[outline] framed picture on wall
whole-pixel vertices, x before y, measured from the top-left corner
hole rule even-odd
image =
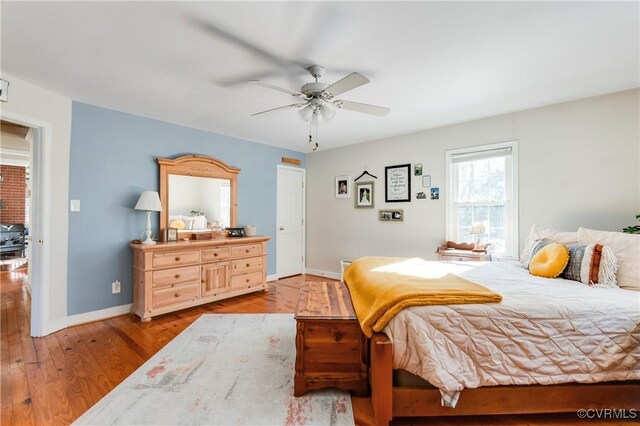
[[[368,182],[355,182],[355,208],[374,208],[374,184],[373,180]]]
[[[406,164],[402,165],[390,166],[385,167],[385,202],[407,202],[411,201],[411,176],[410,172],[411,168],[411,164]]]
[[[335,179],[335,194],[336,198],[350,198],[350,180],[351,182],[350,176],[337,176]]]
[[[397,209],[395,210],[379,210],[379,220],[382,221],[394,221],[399,222],[404,220],[404,213],[402,209]]]

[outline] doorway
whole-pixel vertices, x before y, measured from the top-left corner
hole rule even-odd
[[[5,277],[7,282],[12,284],[12,291],[22,292],[24,309],[31,336],[41,336],[47,334],[48,305],[48,290],[42,280],[45,263],[43,245],[45,210],[44,203],[44,182],[42,173],[45,155],[43,149],[44,142],[50,135],[50,124],[38,122],[3,111],[0,123],[2,138],[0,145],[0,167],[3,181],[11,181],[11,185],[3,185],[2,198],[4,204],[0,210],[0,224],[2,224],[1,247],[5,248],[0,258],[9,259],[8,271],[0,271],[3,274],[12,274]]]
[[[277,237],[276,241],[277,247],[277,278],[300,274],[304,273],[305,239],[305,227],[304,223],[305,211],[305,170],[300,168],[278,165],[277,172]]]

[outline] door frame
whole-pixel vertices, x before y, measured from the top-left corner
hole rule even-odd
[[[51,222],[51,179],[44,178],[51,169],[52,159],[52,127],[51,123],[2,110],[0,116],[3,120],[30,127],[33,132],[30,160],[31,179],[31,195],[29,240],[31,248],[30,271],[29,279],[31,283],[31,319],[30,324],[31,336],[37,337],[46,335],[52,332],[49,315],[51,285],[48,281],[50,275],[50,238]]]
[[[301,167],[296,167],[278,164],[277,166],[276,187],[276,275],[276,279],[278,279],[282,276],[278,270],[278,258],[280,243],[279,225],[280,221],[280,213],[278,203],[278,187],[279,189],[278,181],[280,177],[280,170],[288,170],[302,173],[302,217],[303,221],[302,232],[302,269],[301,273],[305,274],[306,266],[306,187],[306,169]]]

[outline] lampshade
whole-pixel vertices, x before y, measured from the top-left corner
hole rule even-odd
[[[486,229],[484,224],[481,222],[477,222],[473,223],[472,227],[469,233],[470,234],[484,234],[486,233]]]
[[[140,196],[139,200],[134,208],[137,210],[152,211],[162,211],[161,204],[158,192],[152,191],[144,191]]]

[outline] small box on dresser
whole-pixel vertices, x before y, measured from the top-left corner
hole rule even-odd
[[[133,254],[133,275],[134,287],[132,312],[139,316],[143,322],[149,321],[152,317],[203,304],[244,294],[267,289],[266,274],[266,246],[269,236],[255,236],[257,237],[212,239],[197,241],[166,242],[153,245],[130,244]]]

